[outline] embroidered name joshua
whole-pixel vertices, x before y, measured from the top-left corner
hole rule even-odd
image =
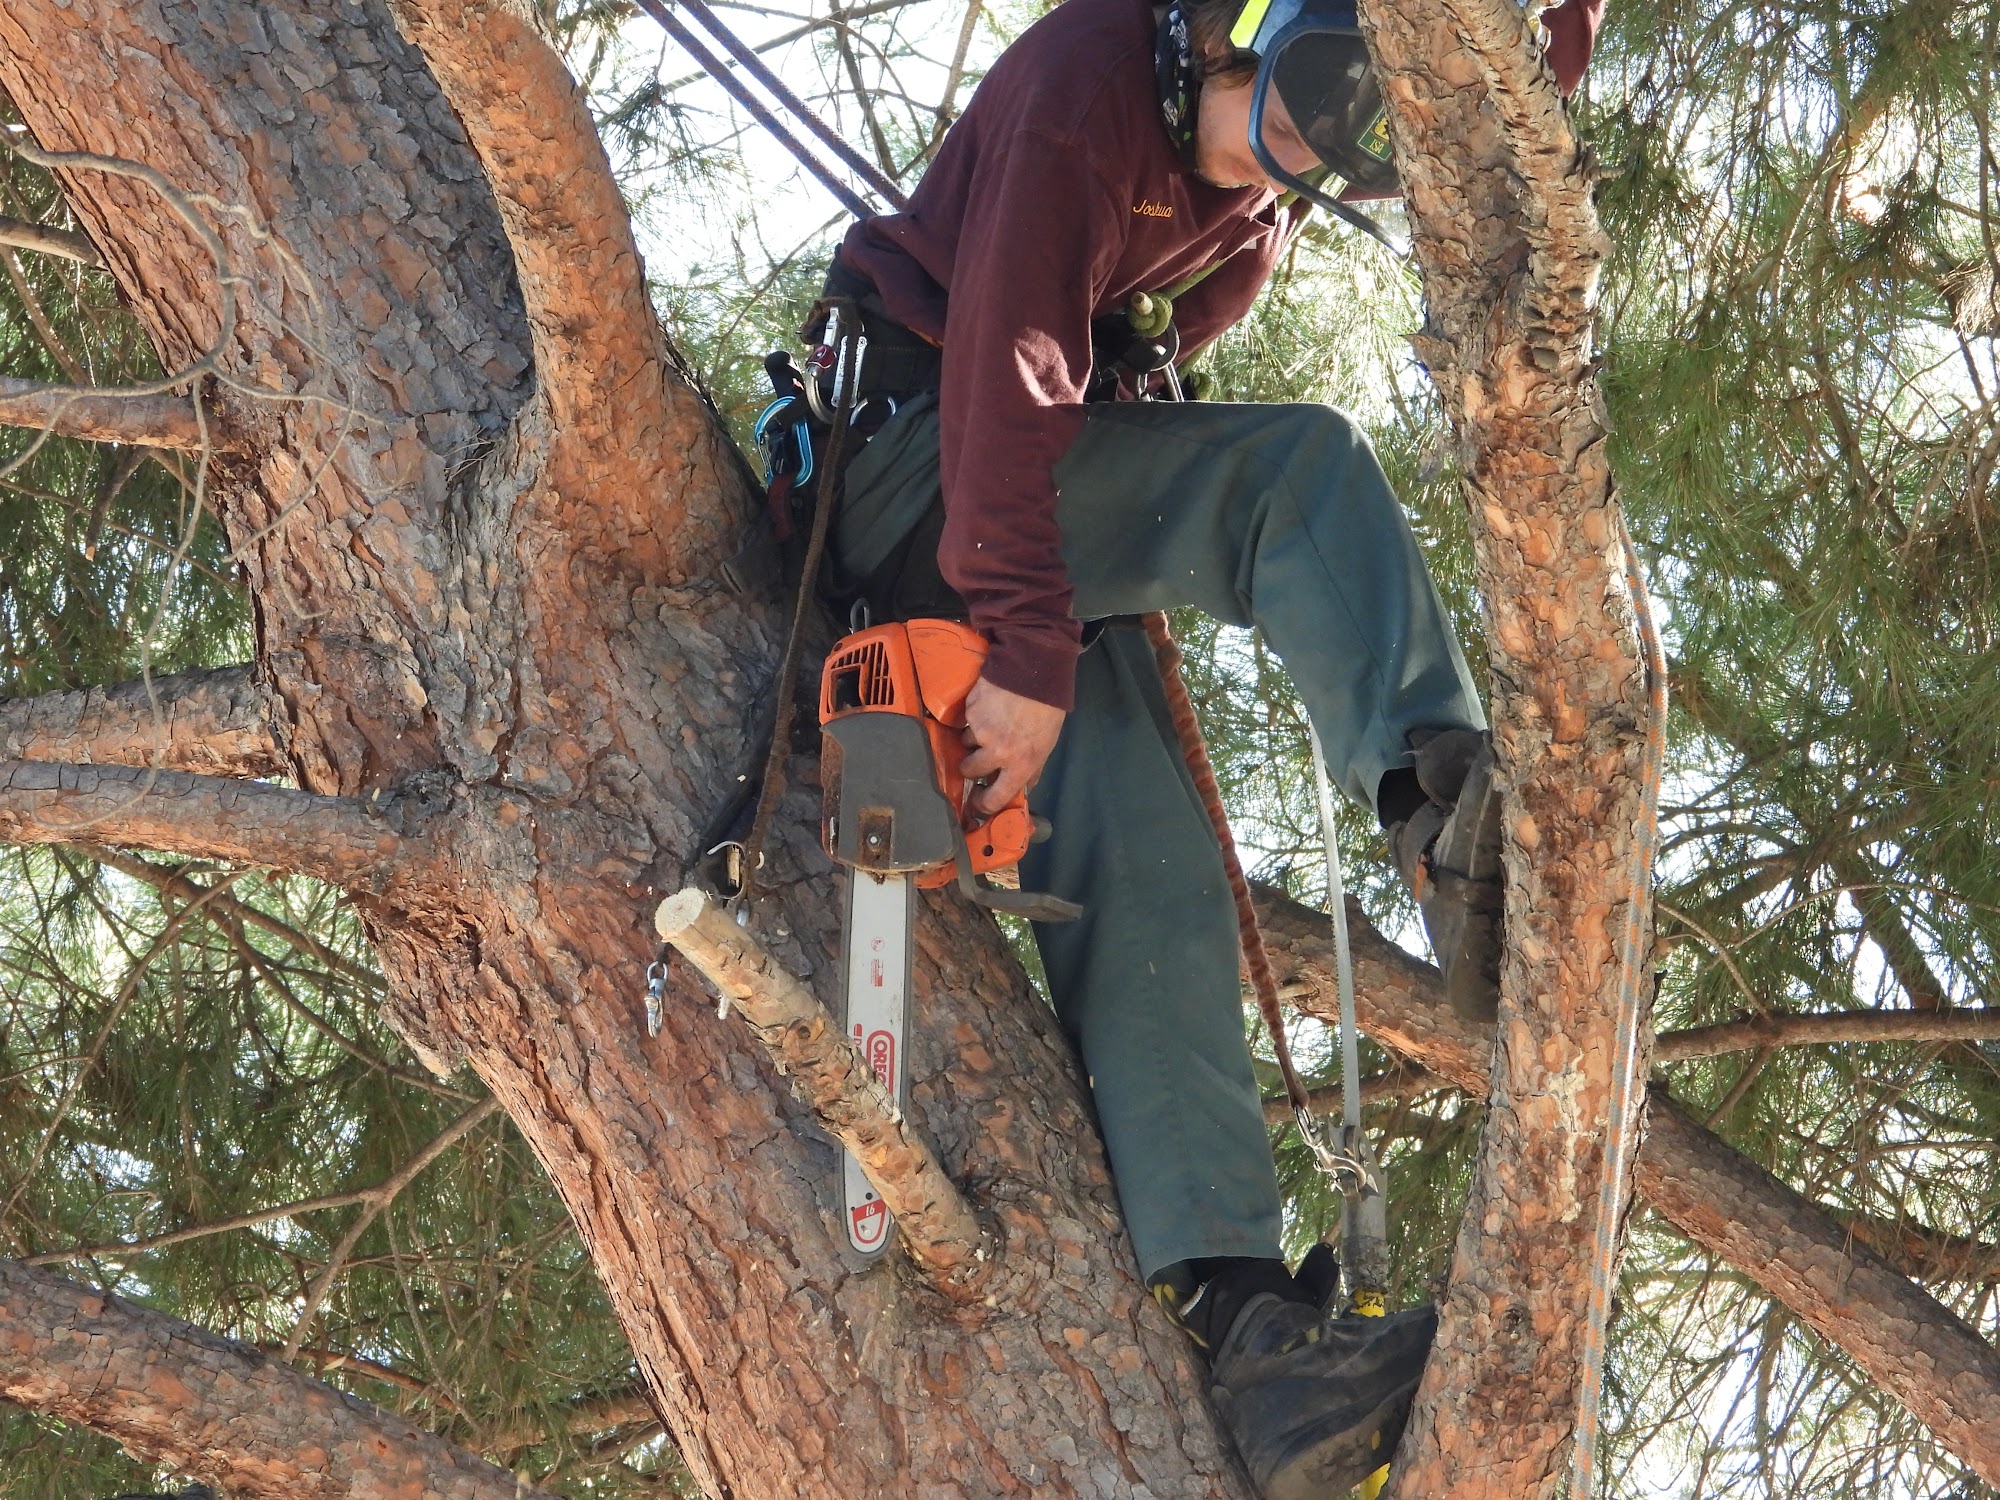
[[[1145,199],[1131,210],[1134,214],[1163,219],[1172,219],[1174,210],[1172,206],[1156,203],[1149,199]]]

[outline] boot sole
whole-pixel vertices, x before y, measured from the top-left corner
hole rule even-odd
[[[1394,1444],[1385,1441],[1379,1446],[1370,1446],[1354,1428],[1347,1428],[1302,1451],[1273,1473],[1261,1491],[1264,1500],[1345,1500],[1350,1490],[1393,1457]],[[1377,1408],[1363,1425],[1369,1433],[1381,1433],[1386,1417],[1399,1402],[1392,1400]],[[1399,1399],[1407,1406],[1408,1394]]]

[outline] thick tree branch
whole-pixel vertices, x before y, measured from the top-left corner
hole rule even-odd
[[[553,1500],[546,1492],[387,1413],[286,1367],[276,1359],[163,1314],[13,1261],[0,1261],[0,1396],[20,1406],[103,1432],[141,1458],[168,1466],[247,1500],[468,1500]]]
[[[756,939],[693,887],[661,902],[656,921],[659,931],[739,1010],[782,1071],[793,1078],[818,1119],[854,1156],[892,1214],[912,1257],[940,1290],[958,1302],[972,1299],[992,1261],[989,1245],[970,1205],[862,1055],[809,989],[761,948]]]
[[[0,759],[13,759],[155,767],[219,776],[266,777],[281,771],[273,737],[270,696],[250,666],[232,666],[163,675],[150,680],[0,702]]]
[[[45,431],[54,435],[93,441],[186,451],[235,452],[240,446],[229,425],[212,409],[206,416],[206,432],[190,398],[166,394],[123,394],[114,390],[47,384],[0,375],[0,424]]]
[[[2000,1406],[2000,1354],[1959,1318],[1864,1245],[1828,1213],[1740,1155],[1676,1106],[1657,1085],[1650,1094],[1647,1135],[1637,1163],[1637,1188],[1681,1233],[1751,1277],[1767,1294],[1847,1355],[1991,1484],[2000,1483],[2000,1427],[1990,1417]],[[1479,1097],[1487,1094],[1493,1028],[1471,1026],[1446,1003],[1436,971],[1382,938],[1355,902],[1348,903],[1360,1024],[1379,1043]],[[1274,963],[1296,983],[1300,1010],[1331,1022],[1337,1017],[1333,958],[1325,916],[1267,890],[1259,890],[1259,910]]]
[[[321,796],[260,783],[149,769],[0,760],[0,841],[22,844],[102,843],[118,847],[160,850],[309,875],[347,887],[380,888],[395,873],[409,813],[394,797],[367,804],[354,799]]]
[[[102,258],[90,237],[79,232],[59,229],[0,214],[0,244],[64,258],[94,267],[102,267]]]
[[[1721,1141],[1655,1086],[1648,1105],[1648,1138],[1639,1163],[1638,1188],[1655,1209],[1698,1244],[1749,1274],[1779,1303],[1850,1357],[1863,1371],[1901,1402],[1989,1485],[2000,1487],[2000,1367],[2000,1352],[1821,1209]]]
[[[1945,1011],[1868,1010],[1811,1014],[1768,1014],[1660,1035],[1654,1049],[1654,1060],[1663,1064],[1765,1047],[1880,1042],[1969,1042],[2000,1040],[2000,1009]]]
[[[392,8],[450,100],[487,172],[513,251],[533,336],[538,380],[553,421],[553,489],[571,501],[590,500],[572,522],[640,539],[652,536],[680,488],[688,437],[677,440],[663,429],[663,399],[675,386],[663,332],[649,298],[630,218],[583,94],[539,29],[527,0],[392,0]],[[676,482],[660,484],[651,473],[666,464],[675,469]]]

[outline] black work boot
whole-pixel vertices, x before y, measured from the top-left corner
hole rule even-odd
[[[1285,1300],[1312,1302],[1313,1294],[1293,1277],[1283,1260],[1232,1256],[1180,1261],[1153,1275],[1148,1285],[1171,1321],[1210,1357],[1251,1298],[1267,1293]]]
[[[1497,1010],[1504,902],[1501,851],[1501,801],[1489,731],[1455,729],[1414,735],[1416,778],[1428,801],[1386,829],[1392,861],[1415,896],[1453,1008],[1470,1021],[1491,1021]]]
[[[1428,1306],[1383,1317],[1327,1316],[1309,1304],[1262,1293],[1246,1305],[1212,1355],[1212,1394],[1262,1500],[1338,1500],[1391,1457],[1402,1435],[1436,1330],[1436,1311]]]
[[[1383,1318],[1326,1315],[1320,1304],[1332,1289],[1294,1278],[1279,1261],[1232,1258],[1181,1263],[1153,1277],[1154,1292],[1170,1315],[1210,1356],[1213,1398],[1263,1500],[1337,1500],[1390,1457],[1399,1438],[1436,1329],[1435,1311],[1427,1308]]]

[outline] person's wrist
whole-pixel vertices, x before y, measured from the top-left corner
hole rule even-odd
[[[991,640],[981,678],[1016,695],[1067,713],[1073,705],[1075,672],[1078,644],[1074,639],[1038,634],[1011,634]]]

